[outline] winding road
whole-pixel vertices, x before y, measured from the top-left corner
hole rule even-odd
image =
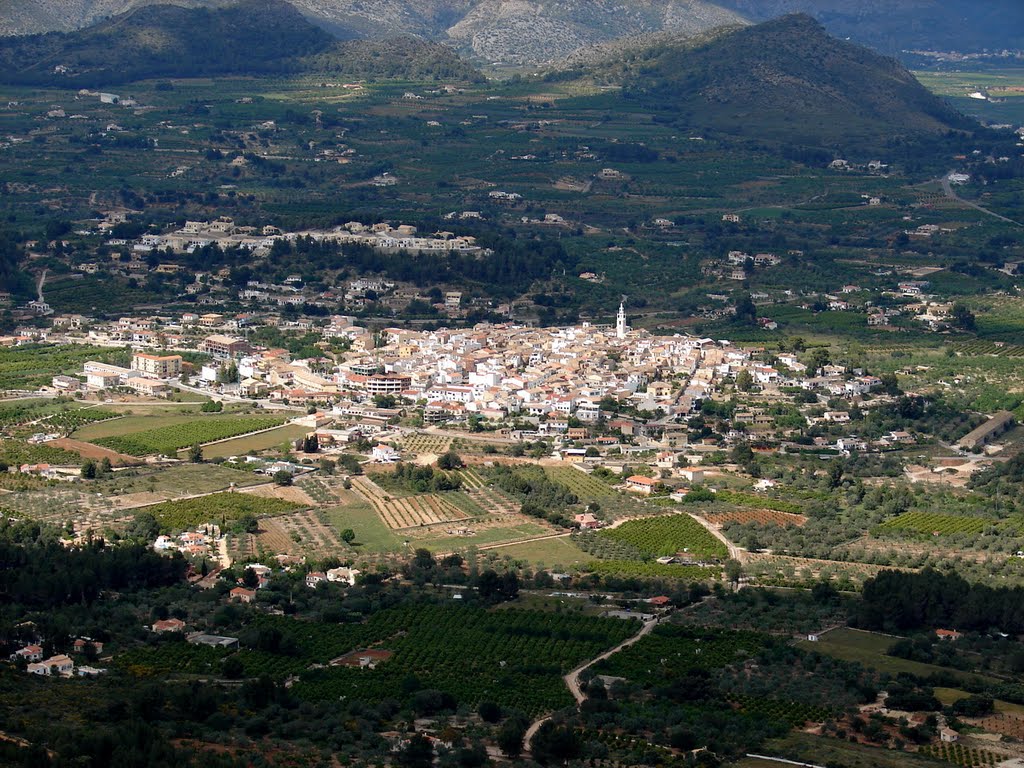
[[[654,618],[644,622],[639,631],[616,646],[596,657],[578,666],[565,675],[563,679],[575,699],[577,706],[581,705],[586,698],[580,685],[579,676],[583,671],[622,650],[636,643],[643,637],[651,632],[658,623],[658,619]],[[552,715],[548,714],[534,721],[527,730],[524,737],[524,746],[528,752],[533,738],[541,726],[551,719]]]
[[[980,205],[964,199],[957,195],[953,189],[950,177],[954,172],[950,170],[940,181],[944,194],[949,198],[961,204],[1018,227],[1024,227],[1024,224],[989,210]]]

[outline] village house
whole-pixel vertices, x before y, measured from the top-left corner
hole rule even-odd
[[[626,479],[625,486],[627,490],[640,493],[645,495],[649,495],[654,491],[657,481],[651,478],[640,475],[634,475]]]

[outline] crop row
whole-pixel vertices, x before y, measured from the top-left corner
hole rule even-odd
[[[894,531],[944,536],[955,534],[963,534],[976,535],[983,533],[986,529],[996,525],[997,521],[991,519],[960,516],[920,511],[910,511],[882,523],[876,530],[883,532]]]
[[[729,631],[687,627],[662,623],[651,633],[632,646],[595,665],[594,670],[599,674],[625,678],[634,683],[647,687],[662,686],[671,678],[681,677],[692,671],[720,669],[735,663],[740,663],[758,653],[770,640],[764,635],[747,631]]]
[[[678,553],[687,553],[698,557],[725,558],[728,554],[726,546],[698,522],[685,514],[674,514],[628,521],[617,528],[601,531],[601,536],[627,543],[642,552],[655,556],[674,555]]]
[[[208,417],[173,425],[124,435],[96,439],[91,442],[128,455],[141,456],[156,454],[172,455],[182,448],[237,436],[277,426],[284,421],[279,417]]]
[[[222,492],[190,499],[168,501],[142,508],[141,511],[153,514],[163,529],[172,531],[189,529],[207,523],[225,524],[250,515],[255,517],[277,515],[297,509],[300,505],[280,499],[235,492]]]
[[[719,569],[710,567],[676,564],[665,565],[654,562],[644,562],[629,560],[595,560],[586,564],[584,570],[589,573],[626,578],[673,580],[692,582],[706,581],[720,578],[721,573]]]

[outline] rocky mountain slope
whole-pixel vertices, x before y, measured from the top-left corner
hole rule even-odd
[[[451,45],[458,51],[484,61],[514,64],[536,64],[557,60],[580,48],[632,35],[666,31],[683,34],[699,33],[716,26],[741,22],[741,16],[704,0],[291,0],[293,6],[309,19],[329,31],[347,37],[355,35],[377,38],[411,35]],[[0,33],[17,34],[76,29],[141,6],[153,4],[154,0],[8,0],[0,3]],[[225,0],[162,0],[180,6],[213,6],[225,4]]]
[[[718,26],[743,22],[740,16],[699,0],[635,0],[626,4],[620,0],[587,0],[580,2],[551,2],[547,0],[482,0],[458,23],[447,30],[448,37],[461,49],[469,51],[478,58],[504,63],[523,64],[547,63],[561,60],[579,49],[629,36],[647,33],[670,32],[686,35],[697,34]]]

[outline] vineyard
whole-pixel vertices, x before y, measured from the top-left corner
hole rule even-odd
[[[44,444],[31,443],[12,439],[2,439],[0,443],[0,459],[9,465],[15,466],[23,464],[47,463],[57,465],[76,465],[81,463],[80,457],[75,453]]]
[[[684,552],[694,556],[725,559],[728,554],[727,547],[701,525],[686,514],[669,515],[631,520],[616,528],[601,531],[599,535],[615,541],[624,542],[645,554],[657,557]]]
[[[431,454],[440,455],[450,450],[453,441],[449,436],[424,433],[415,433],[401,437],[401,449],[415,454]]]
[[[598,560],[587,563],[583,570],[588,573],[592,573],[620,578],[653,579],[671,580],[689,583],[719,579],[721,575],[720,570],[716,568],[692,565],[674,564],[665,565],[654,562],[645,562],[630,560]]]
[[[1024,345],[1009,344],[993,341],[974,340],[969,342],[956,344],[952,347],[957,352],[967,356],[975,356],[988,355],[1017,358],[1024,357]]]
[[[279,426],[284,420],[279,417],[209,417],[126,435],[100,438],[89,441],[127,455],[140,456],[156,454],[173,456],[179,449],[186,448],[197,443],[202,444]]]
[[[386,493],[366,477],[355,477],[352,486],[371,503],[385,524],[392,530],[413,528],[469,519],[469,515],[445,498],[437,494],[431,494],[394,498]]]
[[[554,481],[565,485],[579,498],[586,501],[597,501],[601,502],[619,495],[611,486],[599,479],[572,467],[559,466],[557,467],[544,467],[546,474]]]
[[[223,525],[249,515],[257,517],[279,515],[296,509],[299,505],[278,499],[258,497],[250,494],[223,492],[190,499],[169,501],[142,508],[138,510],[153,514],[163,529],[172,531],[190,529],[202,524],[210,522]]]
[[[957,534],[978,535],[997,525],[998,521],[992,519],[968,517],[919,511],[911,511],[886,521],[871,532],[875,533],[903,532],[933,536],[945,536]]]
[[[777,526],[781,527],[792,526],[802,527],[808,520],[807,516],[767,509],[743,509],[726,512],[703,513],[703,517],[713,524],[719,527],[729,524],[746,524],[753,523],[763,526]]]
[[[992,766],[1005,760],[1007,756],[984,749],[979,749],[966,746],[960,743],[942,743],[923,747],[920,753],[966,768]]]
[[[802,507],[798,504],[791,502],[759,495],[724,489],[718,492],[716,496],[717,500],[745,507],[759,508],[798,515],[802,512]]]

